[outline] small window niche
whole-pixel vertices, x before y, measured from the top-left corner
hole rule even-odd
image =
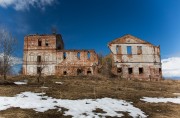
[[[42,46],[42,40],[40,39],[38,39],[38,46]]]
[[[128,68],[128,74],[133,74],[133,68]]]
[[[45,42],[46,47],[47,46],[49,46],[49,41],[47,39]]]
[[[143,68],[141,66],[139,69],[139,74],[143,74],[144,72]]]
[[[140,55],[142,54],[142,46],[137,46],[137,54]]]
[[[122,68],[120,67],[118,68],[117,69],[117,73],[120,74],[122,73]]]
[[[63,52],[63,59],[66,59],[67,58],[66,53],[67,52]]]
[[[80,59],[80,52],[77,53],[77,58]]]
[[[127,54],[130,55],[132,54],[132,46],[127,46]]]

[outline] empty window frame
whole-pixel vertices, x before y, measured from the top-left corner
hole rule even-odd
[[[77,58],[80,59],[80,52],[77,53]]]
[[[63,59],[66,59],[67,58],[66,53],[67,52],[63,52]]]
[[[127,54],[131,55],[132,53],[132,46],[127,46]]]
[[[139,69],[139,74],[143,74],[144,72],[143,68],[141,66]]]
[[[49,41],[47,39],[45,42],[46,47],[47,46],[49,46]]]
[[[133,68],[128,68],[128,74],[133,74]]]
[[[37,56],[37,62],[41,62],[41,56]]]
[[[121,53],[121,46],[118,46],[117,44],[116,49],[116,53],[119,54]]]
[[[87,59],[90,59],[91,55],[89,51],[87,54]]]
[[[122,68],[117,68],[117,73],[122,73]]]
[[[142,46],[137,46],[137,53],[138,55],[142,54]]]
[[[38,42],[38,46],[42,46],[42,40],[39,39]]]

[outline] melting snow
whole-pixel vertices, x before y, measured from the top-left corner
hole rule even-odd
[[[33,109],[38,112],[44,112],[50,109],[57,109],[61,110],[61,108],[65,108],[69,110],[65,111],[64,116],[70,115],[74,117],[74,118],[85,117],[100,117],[112,116],[120,117],[124,115],[120,112],[127,112],[130,116],[135,117],[147,117],[144,112],[140,110],[141,109],[135,107],[130,103],[123,100],[111,99],[112,98],[92,99],[73,100],[63,99],[56,99],[51,97],[45,96],[44,97],[44,93],[36,93],[28,92],[24,92],[20,94],[18,94],[14,97],[0,97],[0,110],[5,110],[12,107],[19,107],[23,109]],[[102,113],[98,113],[92,112],[98,108],[103,110],[103,112]]]
[[[158,103],[162,102],[165,103],[169,102],[173,103],[180,104],[180,97],[174,98],[154,98],[148,97],[144,97],[140,100],[152,103]]]
[[[54,82],[57,84],[61,84],[62,85],[64,83],[60,82]]]
[[[14,82],[14,84],[19,85],[24,85],[28,83],[26,82],[22,82],[18,81],[20,82]]]

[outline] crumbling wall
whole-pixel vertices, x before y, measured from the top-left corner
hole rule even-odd
[[[65,76],[70,75],[70,76],[85,75],[91,75],[96,74],[97,71],[98,59],[97,55],[94,50],[60,50],[62,51],[58,51],[57,54],[58,62],[56,68],[56,74],[61,76]],[[65,55],[66,53],[66,57],[64,57]]]

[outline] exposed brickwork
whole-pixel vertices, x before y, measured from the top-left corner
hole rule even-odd
[[[87,75],[92,74],[90,75],[96,74],[97,70],[98,61],[98,57],[94,50],[64,50],[64,44],[62,39],[60,35],[56,35],[51,34],[53,35],[29,35],[25,37],[24,42],[24,54],[23,61],[24,59],[23,67],[23,71],[24,75],[36,75],[38,72],[38,67],[43,66],[44,66],[44,70],[41,72],[45,75],[51,75],[68,76]],[[40,64],[39,60],[40,61],[42,62]]]
[[[142,40],[130,35],[126,35],[122,37],[114,40],[108,44],[108,46],[110,49],[113,55],[113,65],[112,72],[117,75],[121,76],[124,78],[128,78],[132,79],[136,78],[139,79],[152,80],[150,79],[158,80],[162,79],[161,64],[160,52],[160,48],[159,46],[155,46],[148,42]]]

